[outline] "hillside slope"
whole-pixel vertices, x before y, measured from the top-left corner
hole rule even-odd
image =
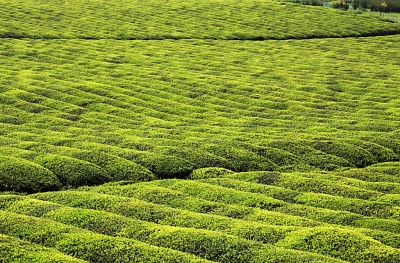
[[[250,39],[260,40],[265,39],[285,39],[382,35],[400,33],[400,24],[384,22],[378,18],[359,15],[325,8],[305,6],[268,0],[190,0],[186,1],[174,0],[106,0],[63,0],[51,1],[41,0],[37,1],[29,0],[1,0],[0,21],[0,37],[11,38],[44,38],[49,39],[60,38],[99,39]]]
[[[236,173],[218,168],[196,170],[191,176],[192,180],[178,180],[168,179],[142,183],[119,182],[100,186],[75,190],[43,193],[25,196],[11,195],[0,195],[0,230],[8,240],[20,239],[20,243],[41,248],[48,257],[63,253],[67,263],[78,259],[93,262],[287,262],[365,262],[396,263],[400,256],[400,219],[399,214],[400,166],[388,163],[368,169],[359,169],[338,173],[292,173],[258,172]],[[0,250],[0,256],[6,257],[8,250]]]
[[[359,262],[400,263],[400,24],[337,10],[263,0],[201,0],[197,1],[57,0],[0,0],[0,199],[0,262],[231,262],[240,263]]]
[[[120,180],[151,180],[156,176],[160,178],[185,177],[196,168],[216,166],[238,171],[258,170],[305,171],[318,169],[329,170],[366,166],[381,162],[398,161],[400,152],[399,120],[400,36],[387,37],[251,42],[198,41],[28,40],[2,39],[1,52],[3,59],[1,66],[1,154],[16,166],[1,166],[1,172],[9,176],[3,190],[12,190],[33,192],[67,185],[74,186]],[[53,180],[34,187],[37,183],[30,180],[12,183],[14,174],[24,174],[23,169],[40,166],[32,177],[56,175],[60,182]],[[24,159],[25,167],[18,166]]]

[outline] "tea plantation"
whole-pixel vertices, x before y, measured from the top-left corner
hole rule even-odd
[[[144,1],[130,0],[0,0],[0,188],[0,262],[287,262],[349,262],[400,263],[400,24],[387,19],[327,8],[266,0],[148,0]]]

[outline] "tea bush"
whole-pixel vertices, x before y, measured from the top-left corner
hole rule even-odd
[[[97,166],[92,163],[69,157],[58,155],[46,155],[35,158],[35,162],[41,165],[51,171],[57,176],[63,186],[71,186],[75,187],[85,185],[93,185],[100,184],[111,181],[112,179],[104,170]]]
[[[328,255],[351,262],[373,262],[377,260],[380,262],[396,262],[400,255],[400,251],[396,249],[384,245],[372,239],[352,231],[347,231],[330,228],[318,228],[314,229],[295,232],[288,235],[281,243],[284,247],[297,249],[316,252],[326,255]]]
[[[30,262],[57,263],[83,263],[88,261],[81,260],[71,256],[65,255],[55,249],[48,248],[25,241],[21,240],[17,238],[4,235],[0,234],[0,258],[6,262],[13,262],[17,263]]]
[[[93,262],[144,262],[142,261],[151,262],[207,262],[207,261],[199,259],[189,254],[185,254],[177,251],[165,249],[148,245],[143,243],[124,238],[110,237],[103,235],[97,234],[77,228],[48,220],[25,216],[3,211],[0,211],[0,231],[9,235],[18,237],[28,241],[44,245],[49,247],[53,247],[66,254],[74,255],[74,257]]]
[[[61,185],[59,179],[50,171],[42,166],[26,160],[12,157],[0,156],[0,191],[10,191],[25,192],[30,193],[43,191],[58,190]]]

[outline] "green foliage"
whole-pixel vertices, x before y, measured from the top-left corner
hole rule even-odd
[[[155,177],[149,170],[142,166],[136,163],[117,156],[112,155],[105,153],[101,151],[98,152],[94,151],[83,151],[81,152],[73,153],[74,157],[93,163],[101,167],[104,171],[110,177],[112,181],[129,180],[135,182],[143,181],[147,181],[155,179]]]
[[[301,193],[292,190],[281,187],[272,186],[270,185],[266,185],[259,183],[246,182],[232,179],[230,178],[215,178],[202,181],[211,184],[216,184],[221,186],[243,191],[248,192],[264,194],[271,197],[288,202],[294,202],[294,198]],[[236,177],[232,177],[236,179]]]
[[[5,53],[0,75],[5,82],[0,85],[1,113],[7,119],[14,119],[22,124],[1,123],[2,154],[33,161],[36,156],[51,154],[76,158],[101,167],[112,180],[147,181],[157,178],[187,178],[196,168],[219,167],[236,171],[273,170],[281,172],[331,170],[341,171],[348,168],[384,161],[396,161],[400,151],[397,132],[397,91],[394,84],[398,81],[398,54],[390,51],[396,49],[399,43],[397,35],[388,37],[335,39],[327,40],[242,42],[230,41],[228,46],[224,41],[117,41],[113,40],[83,41],[75,38],[56,41],[1,39],[0,55]],[[267,3],[282,8],[288,8],[275,3]],[[9,72],[22,72],[17,77]],[[315,145],[319,150],[309,146],[310,142]],[[258,10],[265,2],[253,8]],[[375,65],[375,71],[366,70]],[[381,89],[385,89],[385,96],[381,95]],[[360,66],[354,71],[354,63]],[[78,75],[81,82],[75,82]]]
[[[166,156],[176,156],[186,160],[193,164],[195,166],[192,168],[198,168],[219,167],[226,167],[228,168],[232,166],[229,161],[223,157],[217,156],[211,153],[204,150],[199,149],[195,149],[187,147],[177,147],[170,146],[166,147],[163,147],[157,151]]]
[[[12,262],[194,262],[327,262],[398,262],[400,242],[400,180],[399,63],[400,25],[379,18],[331,9],[263,0],[140,1],[136,0],[80,1],[0,1],[0,156],[0,261]],[[230,40],[269,40],[265,41],[234,41]]]
[[[314,228],[316,229],[303,230],[289,234],[281,244],[285,247],[290,248],[321,253],[322,254],[340,258],[350,262],[376,262],[377,259],[380,262],[388,262],[393,263],[397,261],[400,255],[400,251],[382,244],[370,238],[368,238],[356,232],[340,230],[332,228]]]
[[[379,173],[388,174],[386,175],[396,176],[400,175],[400,163],[398,162],[386,162],[388,163],[383,163],[374,165],[366,168],[365,170],[369,172]]]
[[[35,162],[41,165],[51,171],[58,177],[63,186],[71,186],[75,187],[85,185],[91,185],[102,184],[106,182],[111,181],[111,179],[100,167],[88,162],[73,158],[57,155],[46,155],[35,158]]]
[[[314,206],[319,207],[327,208],[335,210],[340,210],[352,212],[368,216],[374,216],[384,218],[390,217],[393,213],[391,205],[386,203],[380,202],[341,197],[324,194],[308,193],[303,193],[305,194],[299,195],[295,198],[297,203],[305,204]]]
[[[193,182],[189,182],[189,187],[183,187],[186,194],[177,190],[173,190],[159,187],[153,187],[156,185],[178,189],[184,184],[184,181],[180,183],[178,188],[175,181],[168,180],[166,181],[155,181],[145,185],[141,184],[137,185],[128,185],[120,187],[108,186],[102,186],[92,189],[97,192],[132,197],[151,202],[170,206],[181,209],[202,213],[207,213],[221,215],[249,221],[261,222],[278,225],[305,226],[317,226],[322,222],[339,225],[360,227],[364,227],[372,229],[388,231],[395,233],[399,233],[400,229],[400,222],[396,221],[396,209],[388,209],[387,205],[383,207],[376,206],[375,208],[383,209],[386,214],[392,215],[393,219],[383,219],[372,217],[368,217],[358,214],[339,210],[338,206],[342,206],[343,209],[355,209],[357,212],[376,215],[373,202],[364,208],[365,201],[356,199],[354,201],[358,206],[350,208],[352,199],[344,199],[348,202],[341,204],[340,199],[315,205],[317,207],[300,205],[281,202],[279,206],[264,207],[274,211],[267,211],[263,209],[253,208],[244,205],[242,200],[236,196],[231,201],[227,201],[223,198],[216,202],[212,202],[205,200],[214,197],[200,196],[194,191],[189,188]],[[233,193],[225,190],[221,187],[218,187],[222,197]],[[164,220],[165,212],[159,214],[151,211],[150,215],[158,215],[150,220],[154,220],[161,216]],[[278,189],[274,191],[261,191],[266,194],[283,192]],[[229,205],[225,202],[235,202],[240,205]],[[331,210],[318,207],[324,207],[327,206],[336,210]],[[295,195],[290,201],[293,202],[297,199]],[[254,188],[244,189],[251,192]],[[217,189],[210,185],[209,189]],[[162,206],[157,210],[165,210]],[[242,183],[236,182],[237,186]],[[146,211],[145,218],[148,216]]]
[[[339,169],[343,167],[352,167],[353,165],[348,161],[343,158],[315,149],[304,144],[298,142],[288,141],[276,141],[269,144],[270,146],[287,151],[295,155],[300,159],[310,165],[327,170],[334,170]]]
[[[25,192],[30,193],[43,191],[56,190],[60,188],[60,183],[58,179],[52,172],[45,168],[34,163],[21,159],[12,157],[0,156],[0,191],[10,191]]]
[[[385,194],[367,189],[378,183],[342,176],[343,172],[284,173],[274,172],[254,172],[234,173],[225,171],[221,176],[189,180],[167,179],[136,183],[128,181],[114,182],[98,186],[82,187],[78,190],[40,193],[29,196],[6,194],[0,196],[0,214],[8,213],[1,218],[8,219],[0,224],[0,233],[47,246],[56,248],[61,252],[85,260],[96,261],[100,256],[111,262],[120,246],[129,253],[138,247],[140,241],[153,246],[150,254],[136,251],[141,259],[167,248],[195,255],[205,259],[221,262],[339,262],[396,262],[399,255],[400,215],[396,194]],[[47,226],[42,228],[30,218],[23,219],[21,215],[40,217],[40,224]],[[322,192],[336,191],[343,196],[322,194]],[[123,252],[121,258],[127,261],[132,259]],[[105,248],[106,255],[95,250],[100,247]],[[397,184],[388,182],[379,182],[388,186]],[[199,169],[215,173],[215,169]],[[356,170],[360,173],[365,172],[364,168]],[[331,178],[331,185],[325,178]]]
[[[51,249],[38,245],[33,244],[29,242],[21,240],[17,238],[4,235],[0,234],[0,257],[4,262],[23,263],[27,262],[48,263],[81,263],[88,262],[83,260],[77,259],[73,257],[65,255],[55,249]]]
[[[56,221],[112,236],[119,236],[137,239],[151,244],[163,247],[167,247],[223,262],[272,262],[272,259],[268,260],[264,257],[275,251],[280,251],[271,258],[285,258],[290,262],[304,258],[314,259],[318,262],[332,261],[334,259],[326,259],[321,256],[294,252],[270,246],[264,246],[259,243],[248,241],[248,239],[261,239],[268,243],[275,242],[279,239],[283,238],[285,233],[293,229],[287,228],[278,228],[271,226],[267,227],[261,225],[253,224],[250,229],[244,224],[237,224],[237,232],[232,225],[232,229],[235,233],[245,237],[245,239],[234,236],[212,231],[163,226],[136,220],[125,217],[103,212],[84,209],[78,209],[65,207],[53,210],[49,210],[44,214],[40,214],[51,204],[56,205],[53,203],[45,202],[32,199],[27,199],[23,201],[17,201],[7,208],[8,211],[17,211],[23,214],[36,214]],[[286,253],[293,254],[288,259]]]
[[[129,1],[87,2],[79,0],[59,3],[51,2],[41,3],[41,8],[37,9],[34,3],[29,1],[16,1],[2,9],[1,15],[5,19],[0,25],[0,38],[19,38],[54,39],[77,38],[88,40],[104,38],[126,40],[140,39],[146,40],[183,39],[211,39],[252,40],[323,37],[354,36],[359,36],[383,32],[398,32],[399,27],[389,23],[384,23],[378,19],[369,17],[357,16],[350,14],[340,14],[336,11],[320,8],[309,8],[304,6],[266,1],[258,1],[244,0],[237,2],[232,0],[222,1],[184,1],[170,0],[166,2],[152,1]],[[107,61],[118,65],[126,61],[122,56],[114,55]],[[342,24],[341,19],[346,20],[351,25],[351,29]],[[109,19],[103,20],[103,14],[109,14]],[[130,18],[132,13],[136,14],[136,20]],[[324,21],[319,20],[320,16],[325,17]],[[16,7],[20,8],[19,12],[14,11]],[[396,0],[385,0],[389,3]],[[36,24],[39,19],[42,23]]]
[[[352,1],[353,5],[353,8],[357,9],[358,8],[363,9],[361,8],[366,8],[370,9],[374,11],[387,12],[400,12],[400,4],[398,1],[394,0],[387,0],[383,1],[377,0],[354,0]]]
[[[316,149],[345,159],[357,167],[363,167],[371,165],[377,162],[372,154],[365,150],[360,147],[354,145],[341,142],[319,140],[317,141],[307,143],[309,145]]]
[[[372,154],[375,159],[379,162],[388,162],[395,161],[399,160],[399,156],[390,149],[376,143],[366,141],[362,140],[353,140],[349,139],[344,141],[348,142],[347,143],[355,145],[364,149]]]
[[[382,202],[388,203],[393,205],[400,206],[400,194],[386,194],[388,195],[384,195],[377,198],[376,200]]]
[[[159,178],[186,178],[191,172],[194,168],[192,163],[185,159],[173,156],[169,156],[156,154],[147,154],[147,153],[135,160],[140,164],[147,168],[151,171]]]
[[[217,143],[219,144],[207,145],[203,146],[203,148],[217,156],[221,156],[226,159],[230,162],[231,169],[235,171],[272,170],[274,170],[278,167],[273,162],[260,155],[248,150],[239,148],[233,144],[223,143]]]
[[[223,168],[211,167],[207,167],[209,168],[203,168],[194,170],[189,176],[190,179],[199,179],[214,178],[223,177],[228,174],[232,174],[233,172],[227,169]]]
[[[78,258],[92,262],[195,262],[207,262],[207,261],[199,259],[191,255],[167,249],[159,248],[129,239],[112,237],[97,234],[74,227],[68,226],[48,220],[15,214],[8,212],[0,211],[0,231],[11,236],[17,236],[22,239],[32,242],[55,248],[60,251]]]

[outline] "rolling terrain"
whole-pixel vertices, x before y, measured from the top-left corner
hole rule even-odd
[[[400,24],[374,17],[325,8],[262,0],[138,1],[106,1],[60,0],[56,1],[0,0],[0,90],[0,262],[359,262],[400,263]]]

